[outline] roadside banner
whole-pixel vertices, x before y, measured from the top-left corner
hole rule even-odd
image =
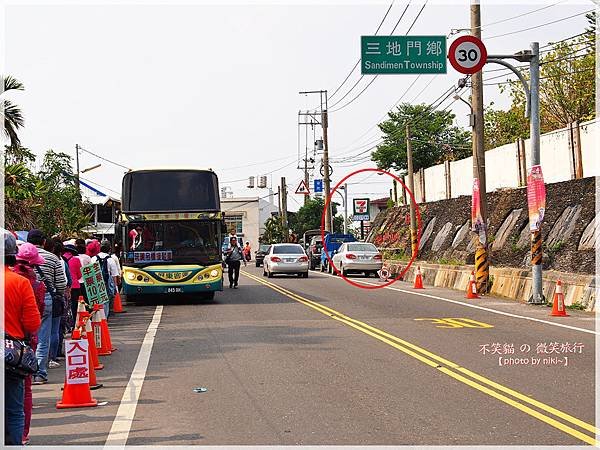
[[[480,196],[479,178],[474,178],[473,181],[472,206],[471,214],[472,226],[472,231],[480,233],[483,229],[483,221],[481,213]]]
[[[88,346],[88,341],[84,339],[67,339],[65,342],[65,353],[66,383],[69,384],[89,384],[89,369]]]
[[[546,193],[542,170],[540,165],[536,165],[529,168],[527,179],[527,195],[529,218],[530,231],[533,232],[540,230],[545,211],[546,199]]]
[[[109,300],[99,263],[97,262],[81,267],[84,284],[87,295],[87,300],[89,305],[102,304],[109,302]]]

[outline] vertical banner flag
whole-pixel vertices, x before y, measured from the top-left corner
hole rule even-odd
[[[106,288],[99,263],[97,262],[81,267],[83,279],[89,305],[102,304],[109,302],[108,294]]]
[[[546,202],[546,193],[541,166],[536,164],[529,169],[527,179],[527,194],[529,218],[530,230],[532,232],[539,231],[544,217]]]
[[[89,369],[88,346],[88,341],[84,339],[79,339],[77,340],[65,340],[65,356],[66,378],[67,384],[85,384],[89,383]]]
[[[472,231],[479,232],[483,230],[483,222],[481,213],[480,198],[480,193],[479,182],[478,178],[474,178],[473,181],[472,206],[471,216],[472,224]]]

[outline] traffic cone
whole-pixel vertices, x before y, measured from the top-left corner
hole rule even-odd
[[[89,383],[73,384],[69,384],[65,375],[65,381],[63,389],[62,400],[56,403],[56,409],[87,407],[94,407],[98,405],[97,400],[93,399],[91,393]],[[81,332],[77,327],[73,332],[72,339],[77,340],[81,340]],[[90,365],[90,374],[92,370]]]
[[[90,390],[100,389],[103,385],[98,383],[97,384],[97,380],[95,370],[94,353],[97,362],[97,351],[95,348],[95,343],[93,337],[93,333],[91,325],[89,321],[91,317],[88,312],[86,317],[82,314],[84,325],[81,335],[83,339],[87,340],[88,344],[88,353],[89,375],[89,386]]]
[[[552,316],[564,317],[569,316],[566,312],[564,301],[564,295],[562,289],[562,282],[558,279],[557,281],[553,298],[553,305],[551,315]]]
[[[122,313],[127,311],[123,309],[122,304],[120,293],[117,291],[114,299],[113,308],[113,312],[116,313]]]
[[[480,297],[477,292],[477,287],[475,279],[474,271],[472,271],[468,285],[466,294],[466,298],[469,299],[476,299],[480,298]]]
[[[91,316],[90,312],[85,312],[81,313],[82,319],[85,320],[85,334],[89,344],[89,349],[91,365],[93,365],[94,370],[102,370],[105,366],[99,362],[98,353],[95,336],[92,325]]]
[[[112,344],[110,333],[107,320],[104,312],[104,308],[100,305],[99,312],[101,320],[102,340],[102,346],[106,348],[111,352],[113,352],[117,350]]]
[[[97,351],[98,355],[102,356],[106,356],[112,354],[112,347],[106,338],[104,328],[102,324],[102,317],[104,316],[103,307],[100,305],[96,304],[93,306],[92,321],[93,330],[95,337],[95,344]]]
[[[79,324],[81,321],[80,313],[85,312],[87,312],[86,305],[84,297],[81,294],[78,299],[77,315],[75,319],[75,324]]]
[[[420,266],[418,266],[417,269],[416,276],[415,274],[414,288],[417,289],[424,289],[422,276],[420,268]]]

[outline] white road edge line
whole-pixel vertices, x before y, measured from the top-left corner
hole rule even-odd
[[[139,398],[146,374],[157,329],[160,322],[163,310],[163,305],[157,306],[152,319],[148,327],[138,355],[137,360],[128,383],[123,394],[119,407],[104,446],[119,446],[123,447],[126,445],[134,418]]]
[[[457,304],[468,307],[482,310],[497,314],[503,315],[515,318],[523,319],[569,329],[582,332],[596,335],[600,335],[600,333],[595,331],[577,327],[553,322],[541,319],[510,313],[472,304],[428,294],[396,288],[389,286],[383,288],[400,292],[429,298],[443,301]],[[317,272],[317,274],[334,278],[346,282],[341,278],[332,274]],[[368,285],[377,286],[377,284],[360,280],[352,280],[356,282]]]

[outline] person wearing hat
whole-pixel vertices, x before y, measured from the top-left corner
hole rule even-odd
[[[41,325],[40,314],[36,302],[34,292],[30,283],[26,278],[16,273],[10,268],[16,264],[17,249],[15,236],[3,229],[4,241],[4,325],[5,333],[15,339],[23,340],[29,335],[36,333]],[[12,445],[22,445],[22,441],[25,417],[24,410],[24,379],[5,370],[4,386],[5,390],[4,402],[5,414],[5,444]]]
[[[81,294],[81,288],[80,279],[82,279],[82,272],[81,270],[82,266],[81,259],[78,257],[79,253],[74,244],[65,244],[63,250],[63,259],[67,262],[72,281],[70,305],[73,319],[75,320],[77,316],[78,299]]]
[[[53,302],[59,306],[59,302],[63,302],[63,297],[67,284],[66,275],[62,261],[54,254],[43,249],[46,239],[44,234],[41,230],[33,229],[28,232],[27,241],[37,247],[39,254],[44,258],[45,262],[39,266],[41,281],[46,285],[46,292],[44,302],[44,310],[42,316],[42,322],[38,334],[38,345],[36,350],[36,354],[38,361],[38,370],[33,379],[33,384],[43,384],[47,383],[48,375],[48,366],[52,331],[53,317]]]
[[[32,243],[24,243],[18,246],[18,252],[16,256],[16,263],[13,269],[15,273],[23,276],[28,279],[33,289],[38,309],[41,317],[44,309],[44,299],[46,290],[44,285],[38,278],[36,271],[45,261],[39,254],[38,250]],[[28,375],[24,380],[24,413],[25,415],[22,441],[23,445],[29,443],[29,434],[33,404],[32,389],[32,376]],[[31,335],[29,343],[34,351],[37,346],[37,332]]]

